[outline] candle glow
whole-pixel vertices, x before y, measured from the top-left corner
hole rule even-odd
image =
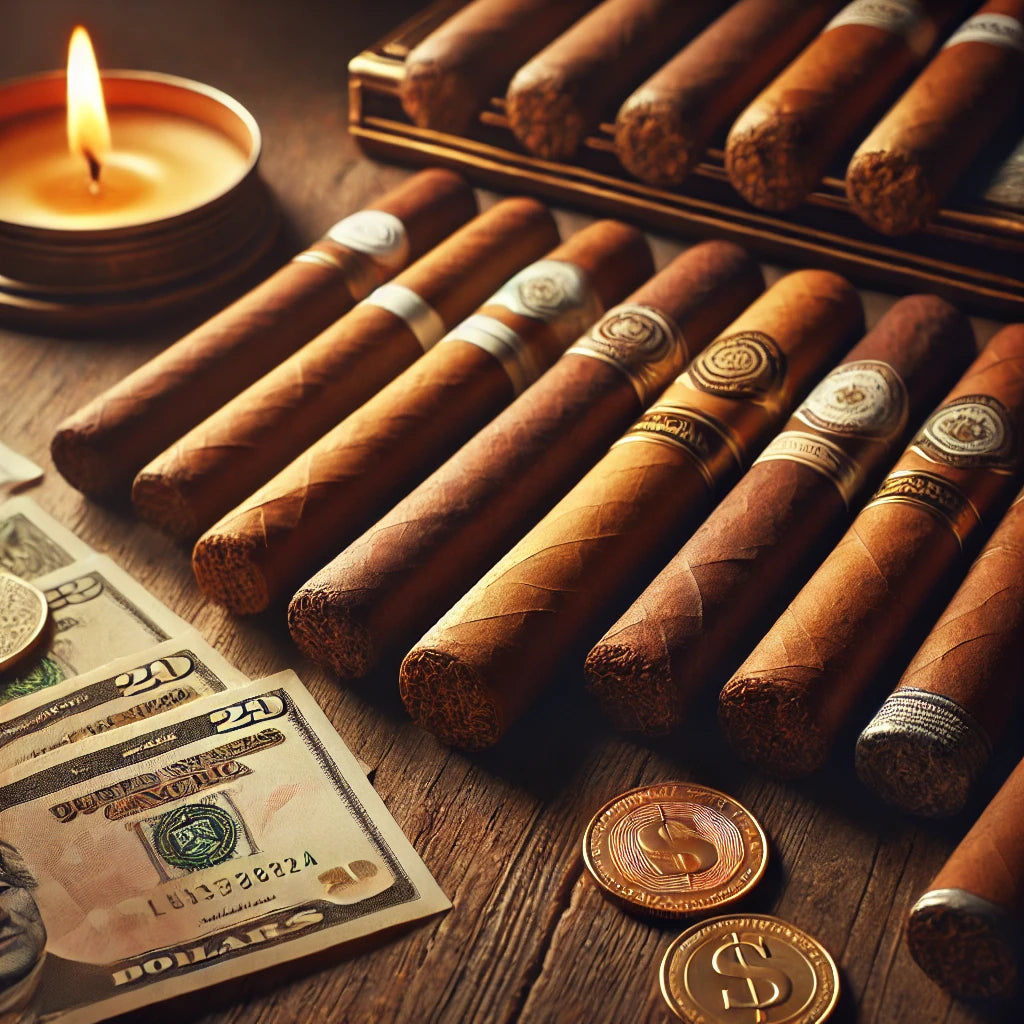
[[[90,39],[85,29],[79,25],[73,31],[69,47],[67,78],[67,136],[69,148],[73,156],[82,156],[86,161],[94,188],[98,186],[101,167],[111,148],[110,130],[97,63]]]

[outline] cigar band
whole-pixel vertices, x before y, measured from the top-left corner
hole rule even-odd
[[[956,485],[942,477],[928,472],[906,470],[891,472],[864,509],[891,503],[900,503],[913,505],[922,508],[950,527],[962,549],[972,532],[982,524],[981,516],[971,501]]]
[[[433,347],[445,334],[446,326],[438,313],[416,293],[407,287],[397,282],[388,282],[376,288],[361,304],[370,305],[385,310],[403,320],[425,351]]]
[[[906,388],[899,374],[888,364],[880,360],[858,360],[839,365],[824,377],[794,414],[797,419],[820,430],[840,435],[889,441],[898,436],[906,426],[909,404]]]
[[[925,18],[925,11],[921,3],[916,0],[854,0],[840,10],[822,31],[825,32],[848,25],[862,25],[880,29],[896,35],[909,36],[917,30]]]
[[[559,260],[544,259],[531,264],[509,279],[483,306],[499,305],[514,313],[547,323],[557,320],[564,321],[567,329],[575,336],[582,334],[602,313],[601,301],[591,287],[584,270],[574,264]]]
[[[863,469],[835,443],[821,436],[797,430],[786,430],[778,435],[764,450],[754,464],[773,461],[791,461],[811,468],[831,481],[835,486],[847,508],[851,505],[864,482]]]
[[[643,408],[688,361],[688,350],[683,335],[677,324],[665,314],[648,306],[626,303],[612,309],[568,350],[566,354],[582,355],[602,361],[620,371],[631,383]]]
[[[939,407],[927,420],[913,441],[910,450],[931,462],[963,469],[985,468],[1004,475],[1013,474],[1018,462],[1018,446],[1012,421],[1005,406],[989,394],[976,394],[961,397]]]
[[[943,49],[969,42],[979,42],[1007,47],[1024,53],[1024,27],[1019,20],[1009,15],[992,13],[975,15],[962,24],[944,45]]]
[[[378,210],[363,210],[346,217],[330,228],[325,237],[338,244],[370,257],[373,262],[386,271],[395,272],[409,261],[410,245],[406,230],[401,220],[392,214]]]
[[[727,426],[704,412],[688,407],[665,404],[649,409],[612,447],[638,442],[658,443],[683,450],[695,464],[709,489],[715,488],[716,483],[730,474],[743,471],[745,461],[742,449]]]
[[[540,369],[532,353],[517,333],[496,318],[475,313],[443,337],[442,342],[459,341],[470,343],[486,351],[500,362],[513,386],[514,394],[518,395],[539,377]]]
[[[786,359],[776,342],[769,335],[756,331],[745,331],[717,339],[712,345],[694,359],[678,380],[700,391],[724,398],[749,400],[761,405],[774,414],[781,411],[786,373]]]

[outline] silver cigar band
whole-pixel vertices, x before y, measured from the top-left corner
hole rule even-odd
[[[947,41],[943,49],[969,42],[979,42],[1007,47],[1024,53],[1024,25],[1015,18],[1009,15],[993,13],[976,15],[967,20]]]
[[[500,362],[512,383],[515,395],[519,394],[537,379],[541,371],[534,357],[517,333],[500,321],[487,315],[475,314],[468,318],[446,335],[441,341],[463,341],[477,346],[490,354]]]
[[[861,25],[876,28],[904,38],[909,48],[919,56],[925,55],[935,42],[936,28],[934,21],[928,17],[924,8],[917,0],[854,0],[843,8],[824,28],[823,32],[849,25]]]
[[[361,303],[378,307],[398,317],[404,321],[425,351],[433,347],[445,334],[446,326],[438,313],[418,295],[407,287],[395,282],[389,282],[378,287]]]
[[[786,430],[779,434],[764,450],[754,464],[772,461],[790,461],[804,465],[830,480],[836,488],[845,505],[849,508],[863,484],[864,475],[860,467],[835,443],[817,434],[796,430]]]
[[[566,331],[576,336],[582,334],[603,312],[602,304],[590,284],[584,271],[574,264],[565,261],[545,259],[536,262],[521,270],[504,284],[483,306],[499,305],[514,313],[549,323],[560,319],[565,325]]]
[[[373,262],[384,269],[394,271],[408,263],[410,247],[405,227],[397,217],[384,211],[374,210],[364,210],[353,214],[336,223],[326,234],[327,239],[370,257]]]

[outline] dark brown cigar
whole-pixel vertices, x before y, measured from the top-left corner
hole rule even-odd
[[[142,470],[135,480],[132,496],[139,517],[178,538],[192,540],[363,403],[491,295],[503,281],[558,243],[557,230],[548,209],[534,200],[519,198],[504,200],[454,234],[390,282],[381,286],[350,312],[198,426]]]
[[[400,677],[402,697],[414,720],[452,745],[475,748],[493,745],[560,669],[579,662],[616,612],[634,596],[681,543],[695,522],[788,415],[799,394],[862,329],[861,301],[843,278],[821,271],[803,271],[788,275],[756,301],[714,342],[540,523],[491,569],[423,638],[403,662]]]
[[[511,81],[506,96],[507,114],[512,131],[529,152],[546,159],[568,159],[576,151],[587,132],[596,126],[605,110],[616,102],[652,68],[672,54],[685,39],[728,4],[723,0],[692,0],[687,4],[674,0],[606,0],[522,67]]]
[[[839,729],[870,684],[887,670],[900,671],[900,646],[934,600],[948,594],[967,567],[965,557],[989,524],[1007,506],[1021,462],[1020,430],[1024,418],[1024,324],[1000,330],[929,419],[847,533],[724,688],[719,703],[720,721],[739,754],[772,774],[793,778],[821,766]]]
[[[954,814],[962,809],[973,784],[988,761],[993,744],[1002,739],[1013,718],[1024,682],[1024,493],[1013,504],[900,680],[899,685],[861,735],[857,747],[857,771],[864,782],[893,804],[909,812],[931,816]]]
[[[602,312],[606,304],[619,300],[653,271],[647,240],[639,231],[614,221],[601,221],[583,230],[539,262],[522,271],[442,341],[201,537],[193,554],[193,568],[203,593],[241,614],[260,611],[345,547],[408,491],[426,477],[547,368]]]
[[[438,609],[449,606],[499,557],[566,492],[643,409],[764,287],[759,268],[742,250],[728,242],[710,242],[688,249],[591,329],[542,378],[298,592],[288,609],[292,636],[302,651],[343,678],[360,678],[375,668],[384,656],[404,653],[436,618]]]
[[[739,0],[634,92],[619,109],[615,126],[615,151],[623,166],[641,180],[659,186],[681,183],[721,128],[798,52],[840,6],[840,0]]]
[[[935,296],[914,296],[899,301],[813,392],[763,454],[640,597],[592,650],[585,663],[589,687],[616,726],[658,735],[678,725],[692,696],[715,676],[721,681],[770,625],[835,542],[866,494],[870,493],[923,418],[949,389],[977,351],[968,320]]]
[[[407,55],[400,95],[405,112],[419,127],[457,133],[466,132],[475,116],[495,93],[501,92],[517,68],[594,4],[594,0],[476,0],[454,14]]]
[[[1013,997],[1020,989],[1022,940],[1021,921],[1024,909],[1024,775],[1024,761],[1013,772],[940,871],[927,891],[912,908],[907,923],[907,945],[916,962],[935,982],[959,997]]]
[[[913,0],[888,0],[884,5],[870,0],[856,0],[846,6],[815,40],[745,109],[730,131],[725,150],[726,168],[732,184],[747,201],[764,210],[786,210],[797,206],[817,184],[831,161],[888,99],[903,76],[922,64],[942,33],[967,6],[965,0],[937,0],[926,8]]]
[[[956,182],[999,127],[1018,111],[1024,87],[1024,0],[991,0],[963,24],[856,151],[846,173],[846,189],[854,209],[864,222],[887,235],[898,235],[921,228],[933,216]]]
[[[132,478],[150,459],[349,310],[376,287],[438,243],[477,212],[475,198],[468,184],[458,175],[441,169],[421,172],[362,211],[340,221],[325,236],[239,300],[129,375],[62,423],[51,444],[55,466],[74,487],[91,496],[112,497],[127,493]]]

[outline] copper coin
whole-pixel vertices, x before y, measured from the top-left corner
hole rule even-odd
[[[663,996],[676,1015],[691,1024],[813,1024],[825,1020],[835,1007],[839,993],[839,976],[835,962],[821,943],[789,923],[767,915],[731,915],[706,920],[688,929],[673,941],[662,960],[660,977]]]
[[[767,840],[760,826],[747,809],[721,792],[693,783],[671,782],[634,789],[607,803],[592,819],[583,838],[583,858],[594,879],[610,894],[630,905],[660,916],[678,917],[717,908],[742,896],[759,881],[767,862]]]
[[[48,607],[45,595],[41,591],[18,577],[6,572],[0,572],[0,671],[9,668],[30,652],[42,635],[48,616]]]

